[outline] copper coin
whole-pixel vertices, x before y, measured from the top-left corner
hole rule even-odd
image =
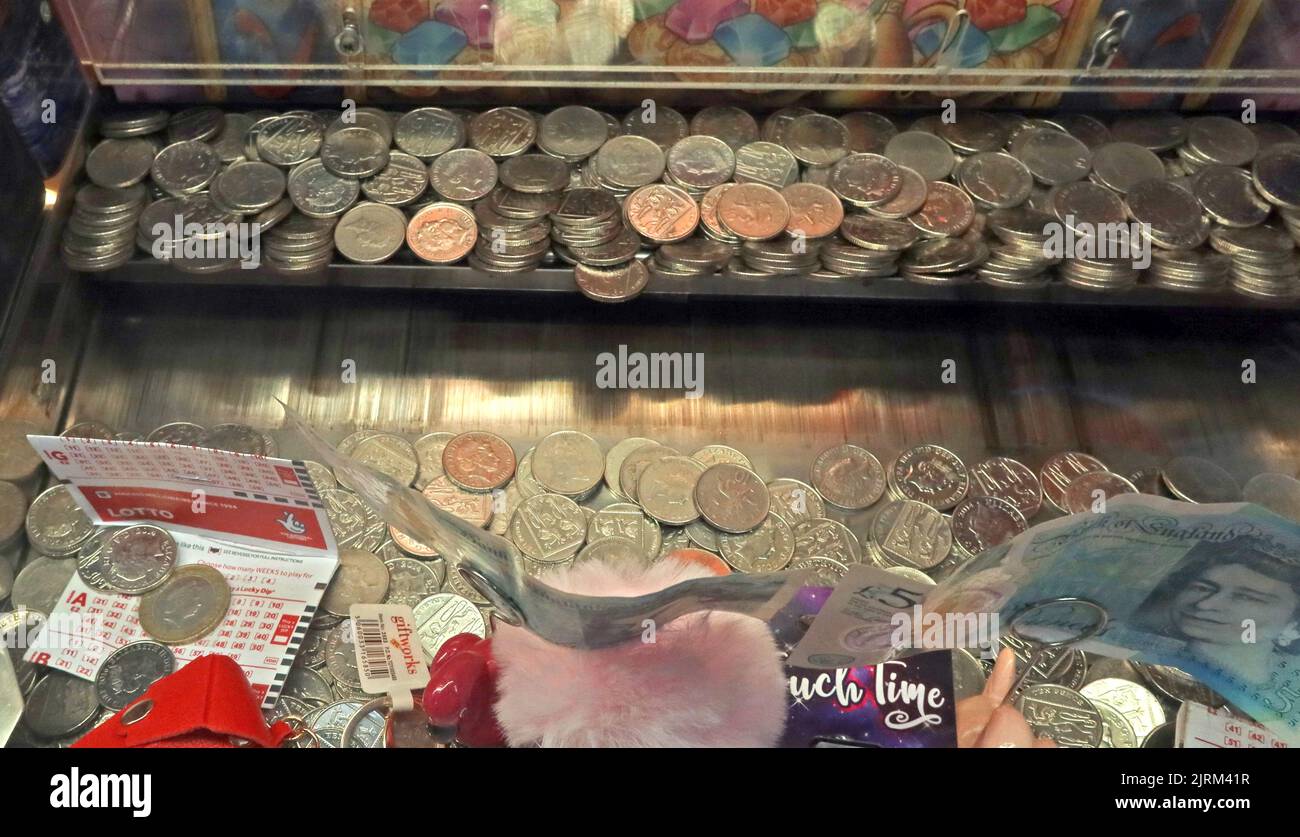
[[[735,186],[722,195],[717,204],[718,217],[723,228],[744,239],[757,241],[773,238],[785,230],[790,216],[790,210],[784,197],[775,188],[757,183],[743,183]]]
[[[389,536],[400,549],[409,554],[424,558],[438,557],[438,553],[435,549],[420,542],[390,524],[388,528]]]
[[[623,302],[638,296],[648,283],[649,272],[641,261],[634,260],[625,264],[609,268],[594,267],[582,264],[575,265],[574,271],[575,281],[580,292],[589,298],[601,302]]]
[[[692,197],[682,189],[669,185],[656,183],[641,187],[628,196],[624,206],[624,213],[630,226],[640,235],[660,243],[679,241],[689,236],[698,224],[700,215],[699,208]]]
[[[717,237],[724,238],[730,238],[730,234],[722,227],[718,219],[717,210],[718,202],[724,194],[736,185],[735,183],[724,183],[708,190],[701,200],[700,205],[701,223],[707,231]]]
[[[1092,511],[1097,500],[1097,491],[1106,499],[1123,494],[1135,494],[1139,492],[1130,481],[1119,475],[1106,471],[1093,471],[1077,476],[1066,486],[1063,497],[1065,509],[1072,514],[1082,513]]]
[[[802,235],[807,238],[821,238],[832,234],[837,231],[844,217],[843,207],[836,195],[826,187],[811,183],[797,183],[784,188],[781,193],[789,208],[789,219],[785,230],[791,235]]]
[[[969,229],[975,218],[974,202],[961,188],[945,182],[931,182],[925,203],[910,219],[913,225],[925,234],[935,236],[959,236]]]
[[[1065,491],[1070,482],[1082,474],[1108,470],[1104,463],[1089,454],[1078,452],[1065,452],[1052,457],[1045,462],[1040,471],[1039,478],[1044,497],[1059,511],[1066,512]]]
[[[409,247],[421,260],[436,264],[449,264],[460,260],[472,250],[477,238],[477,227],[473,214],[466,208],[451,203],[434,203],[423,208],[413,216],[407,227],[406,239]]]
[[[443,451],[442,462],[445,473],[457,485],[470,491],[488,491],[504,486],[514,474],[516,463],[515,455],[509,443],[497,435],[482,431],[471,431],[460,434],[449,441]]]

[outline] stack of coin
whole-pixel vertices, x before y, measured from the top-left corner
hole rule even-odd
[[[607,243],[619,237],[624,230],[619,201],[611,194],[601,189],[588,187],[577,187],[564,192],[559,203],[549,214],[552,238],[557,244],[569,247],[593,247]]]
[[[1250,128],[1240,120],[1221,116],[1199,116],[1186,121],[1186,141],[1177,147],[1177,154],[1184,167],[1189,173],[1194,174],[1203,168],[1211,165],[1248,166],[1255,158],[1259,149],[1258,141]]]
[[[1060,259],[1047,255],[1049,232],[1056,219],[1051,216],[1027,207],[994,210],[988,217],[988,228],[1000,242],[990,247],[990,257],[976,270],[982,281],[994,286],[1018,289],[1028,289],[1042,287],[1051,281],[1050,268],[1060,263]]]
[[[1248,228],[1215,228],[1210,235],[1210,245],[1217,251],[1231,257],[1231,285],[1237,292],[1253,296],[1271,298],[1300,296],[1300,267],[1295,254],[1295,242],[1288,234],[1267,226]]]
[[[499,186],[488,197],[477,202],[474,207],[474,215],[479,233],[469,263],[476,268],[495,273],[517,273],[534,269],[540,265],[550,248],[551,224],[547,216],[560,201],[557,193],[526,193]],[[529,155],[513,159],[524,160]]]
[[[732,245],[734,250],[738,250],[741,239],[723,226],[718,217],[718,204],[722,196],[736,184],[732,183],[726,183],[709,189],[700,200],[700,223],[699,230],[706,238]]]
[[[273,269],[282,272],[308,272],[321,269],[330,263],[334,250],[334,231],[337,221],[333,218],[313,218],[295,211],[283,221],[273,227],[262,239],[262,255],[264,263]]]
[[[900,262],[900,274],[909,281],[930,285],[951,285],[966,284],[977,280],[977,275],[973,271],[989,257],[990,250],[984,243],[963,238],[941,238],[921,242],[906,252]]]
[[[1183,292],[1215,292],[1227,288],[1233,260],[1204,246],[1194,250],[1178,251],[1157,250],[1152,252],[1152,262],[1146,273],[1146,278],[1152,286]]]
[[[167,111],[159,109],[142,109],[121,111],[102,115],[100,122],[100,133],[107,138],[123,139],[150,135],[161,131],[167,127],[170,115]]]
[[[731,180],[735,170],[735,156],[731,147],[721,139],[705,135],[695,135],[678,140],[667,152],[664,181],[683,189],[697,201],[701,200],[708,191]]]
[[[207,106],[174,114],[144,110],[105,117],[102,141],[87,156],[87,177],[100,188],[122,190],[144,184],[146,216],[212,223],[258,222],[264,231],[285,220],[290,208],[315,219],[341,218],[361,199],[405,209],[410,218],[441,201],[475,207],[476,234],[462,246],[440,248],[431,242],[438,218],[424,224],[418,257],[444,265],[469,257],[474,268],[499,272],[527,271],[548,259],[548,235],[560,260],[589,267],[592,288],[639,288],[639,271],[621,274],[645,244],[652,248],[697,237],[733,246],[730,274],[758,279],[797,273],[831,281],[889,276],[905,252],[905,278],[934,285],[975,281],[1014,290],[1041,288],[1060,257],[1068,261],[1056,274],[1075,287],[1115,292],[1132,286],[1139,276],[1109,245],[1156,248],[1150,285],[1174,291],[1215,291],[1223,287],[1223,262],[1202,249],[1213,225],[1246,231],[1266,223],[1277,207],[1282,228],[1300,240],[1300,141],[1279,126],[1265,130],[1217,116],[1124,115],[1111,127],[1079,114],[1037,118],[964,111],[954,123],[923,116],[901,133],[884,116],[863,112],[834,117],[804,108],[786,108],[767,118],[760,141],[755,121],[738,108],[704,108],[689,122],[672,108],[631,112],[621,122],[585,106],[564,106],[542,116],[511,106],[478,113],[423,107],[404,115],[360,107],[349,117],[330,111],[223,113]],[[130,257],[124,237],[126,209],[138,203],[121,197],[74,210],[64,249],[74,267],[105,270]],[[1259,296],[1288,297],[1295,282],[1295,255],[1272,244],[1233,244],[1230,232],[1213,246],[1232,258],[1234,290]],[[187,270],[220,270],[235,262],[194,247],[217,233],[167,239],[143,229],[138,243]],[[657,273],[681,278],[712,272],[718,250],[691,246],[644,260]],[[327,264],[319,239],[270,236],[273,266],[315,270]],[[350,236],[352,258],[387,258],[397,251],[359,235]],[[964,238],[964,245],[917,245],[917,238]],[[1046,254],[1050,233],[1063,234],[1059,253]],[[1127,241],[1131,226],[1144,238]]]
[[[750,270],[774,276],[788,276],[805,274],[817,269],[821,263],[819,254],[822,242],[797,239],[778,239],[770,241],[744,241],[741,248],[740,258]]]
[[[818,252],[822,267],[827,273],[843,278],[857,278],[868,280],[873,278],[893,276],[897,274],[897,267],[900,251],[895,250],[861,247],[837,237],[823,242]]]
[[[665,171],[666,159],[664,150],[654,141],[644,136],[626,134],[607,140],[583,169],[584,184],[603,188],[623,200],[637,189],[659,181]]]
[[[1192,192],[1169,180],[1148,180],[1137,184],[1126,194],[1124,202],[1127,213],[1139,226],[1140,234],[1146,237],[1150,243],[1163,250],[1188,250],[1199,246],[1205,242],[1210,232],[1210,220],[1204,216],[1201,204]]]
[[[700,215],[698,203],[682,189],[668,184],[654,183],[639,188],[626,197],[623,206],[623,217],[625,225],[646,240],[654,244],[665,244],[685,240],[695,231],[699,223]]]
[[[651,258],[651,267],[656,274],[680,278],[713,274],[722,269],[734,255],[734,248],[727,244],[705,238],[693,238],[682,242],[666,244],[658,248]]]
[[[1279,210],[1279,216],[1294,240],[1300,244],[1300,211],[1296,211],[1285,209]]]
[[[1058,269],[1065,282],[1071,286],[1086,290],[1101,291],[1118,291],[1132,288],[1138,283],[1140,272],[1129,259],[1117,258],[1085,258],[1076,256],[1064,260]]]
[[[135,250],[137,235],[137,226],[146,202],[146,188],[138,183],[125,188],[104,187],[93,183],[82,186],[76,193],[72,214],[64,230],[61,245],[62,253],[68,265],[76,270],[97,271],[113,269],[127,262]]]
[[[918,231],[914,226],[900,221],[856,213],[846,215],[839,229],[844,241],[829,241],[822,251],[822,265],[827,271],[866,278],[892,275],[899,258],[918,239]]]

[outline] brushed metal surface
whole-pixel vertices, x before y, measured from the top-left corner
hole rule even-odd
[[[1131,309],[1218,309],[1266,311],[1300,309],[1300,300],[1254,298],[1227,290],[1217,293],[1185,293],[1144,285],[1116,294],[1078,289],[1057,281],[1039,289],[1010,291],[980,283],[953,286],[920,284],[897,277],[878,278],[866,283],[859,280],[826,281],[797,276],[754,280],[716,274],[681,279],[653,275],[641,297],[679,299],[692,298],[717,299],[745,298],[806,299],[837,303],[868,304],[881,301],[910,301],[929,304],[958,304],[980,302],[1012,307],[1047,304],[1063,307]],[[247,286],[404,288],[449,291],[505,292],[536,296],[577,295],[572,268],[565,265],[547,266],[517,274],[489,274],[464,265],[434,266],[420,263],[404,251],[385,264],[367,265],[339,261],[322,270],[304,274],[282,273],[263,267],[252,269],[233,268],[213,274],[188,273],[142,254],[120,268],[87,276],[94,281],[110,284],[132,284],[243,287]]]
[[[1295,474],[1300,463],[1300,387],[1300,325],[1288,319],[1119,317],[1112,313],[936,309],[912,305],[842,308],[805,304],[676,304],[645,300],[619,308],[572,300],[324,288],[310,290],[120,287],[100,293],[66,422],[94,419],[144,432],[168,420],[237,421],[272,430],[284,455],[304,455],[300,441],[285,431],[275,396],[292,405],[335,441],[357,428],[380,428],[413,436],[434,430],[490,429],[508,438],[520,453],[553,429],[582,428],[607,446],[630,434],[654,437],[685,451],[710,442],[728,443],[749,453],[763,477],[805,475],[820,449],[847,440],[865,445],[887,463],[901,450],[924,441],[944,444],[969,462],[996,453],[1014,455],[1036,468],[1051,453],[1073,448],[1092,451],[1122,474],[1184,452],[1211,457],[1243,480],[1263,469]],[[596,357],[621,345],[641,352],[700,352],[703,357],[703,396],[689,399],[681,390],[600,389],[596,384]],[[1258,383],[1241,382],[1244,359],[1256,361]],[[355,363],[355,383],[342,377],[347,362]],[[950,360],[956,381],[940,377]]]

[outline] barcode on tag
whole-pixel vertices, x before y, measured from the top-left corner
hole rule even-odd
[[[354,647],[357,667],[362,690],[370,694],[386,694],[403,697],[403,702],[409,701],[411,691],[423,688],[429,681],[428,664],[416,629],[417,625],[412,609],[408,606],[388,604],[357,604],[350,608],[355,643]]]
[[[353,622],[358,656],[359,669],[365,678],[394,680],[396,676],[393,663],[387,651],[387,638],[382,621],[378,618],[354,618]]]

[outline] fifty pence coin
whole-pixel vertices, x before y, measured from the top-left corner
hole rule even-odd
[[[94,684],[99,703],[110,710],[119,711],[138,698],[154,683],[173,672],[175,665],[174,656],[168,647],[160,643],[149,641],[137,641],[118,648],[104,660],[96,674]]]
[[[223,575],[217,569],[204,565],[190,565],[177,568],[162,585],[141,596],[138,613],[141,628],[153,639],[171,645],[191,643],[205,636],[221,624],[230,605],[231,590]]]

